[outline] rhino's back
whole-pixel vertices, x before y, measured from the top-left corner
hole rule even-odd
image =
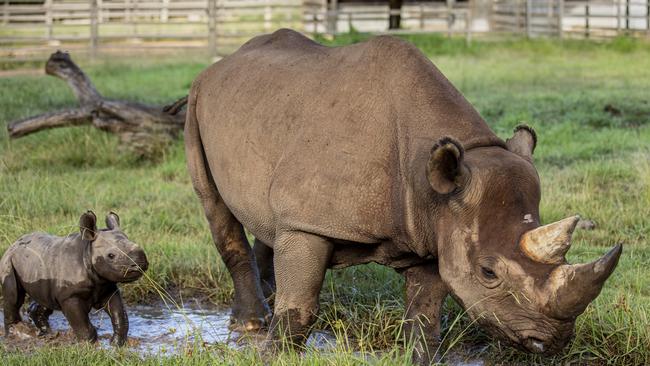
[[[360,44],[335,48],[324,47],[293,31],[282,30],[273,34],[254,38],[235,53],[212,66],[201,74],[194,85],[197,96],[196,112],[202,141],[213,177],[225,202],[242,223],[258,237],[271,243],[276,227],[282,226],[351,241],[374,242],[390,236],[395,227],[395,218],[402,216],[400,198],[405,175],[399,171],[405,169],[422,145],[428,151],[438,137],[449,133],[463,141],[475,135],[492,134],[469,104],[416,48],[406,42],[390,37],[378,37]]]
[[[60,237],[44,233],[33,233],[22,237],[7,250],[7,257],[21,284],[32,299],[45,306],[53,308],[59,308],[56,299],[61,290],[75,286],[88,280],[83,265],[82,254],[83,252],[79,246],[79,241],[75,240],[75,236]]]

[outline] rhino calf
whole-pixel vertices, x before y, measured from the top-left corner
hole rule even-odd
[[[0,280],[3,288],[5,333],[8,337],[11,326],[21,321],[20,309],[27,293],[33,301],[28,310],[29,316],[42,334],[49,332],[48,318],[54,310],[61,310],[70,324],[78,340],[97,341],[97,333],[88,316],[91,309],[104,309],[110,317],[114,332],[112,343],[122,346],[126,343],[128,331],[128,318],[117,283],[131,282],[140,278],[149,265],[144,251],[121,231],[118,215],[112,212],[106,217],[107,229],[97,230],[95,213],[88,211],[80,217],[80,232],[62,238],[44,233],[33,233],[24,236],[10,246],[0,261]]]

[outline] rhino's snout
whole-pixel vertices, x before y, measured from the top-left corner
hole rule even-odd
[[[134,251],[129,254],[129,258],[132,260],[132,264],[130,266],[130,270],[135,270],[145,272],[148,268],[149,263],[143,250],[137,250],[135,251]]]

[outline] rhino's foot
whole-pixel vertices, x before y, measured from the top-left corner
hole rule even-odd
[[[266,317],[262,318],[256,317],[245,319],[241,319],[231,316],[229,326],[229,330],[242,333],[243,332],[255,332],[259,331],[263,329],[267,326],[268,322]]]

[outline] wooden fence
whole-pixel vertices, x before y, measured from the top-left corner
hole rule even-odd
[[[524,34],[530,37],[541,36],[551,36],[581,38],[606,38],[624,34],[643,37],[650,37],[650,0],[583,0],[579,1],[559,0],[496,0],[493,4],[490,29],[497,31]]]
[[[228,54],[254,35],[270,32],[281,27],[295,28],[304,32],[333,34],[347,31],[353,28],[362,31],[387,32],[388,18],[391,11],[387,5],[369,5],[349,3],[341,4],[324,0],[45,0],[41,3],[17,3],[13,0],[0,0],[0,59],[39,59],[57,47],[78,52],[88,52],[93,55],[99,52],[138,52],[145,49],[151,52],[160,49],[208,49],[211,55]],[[436,3],[405,4],[401,12],[403,28],[410,31],[462,33],[470,37],[471,10],[466,4]]]

